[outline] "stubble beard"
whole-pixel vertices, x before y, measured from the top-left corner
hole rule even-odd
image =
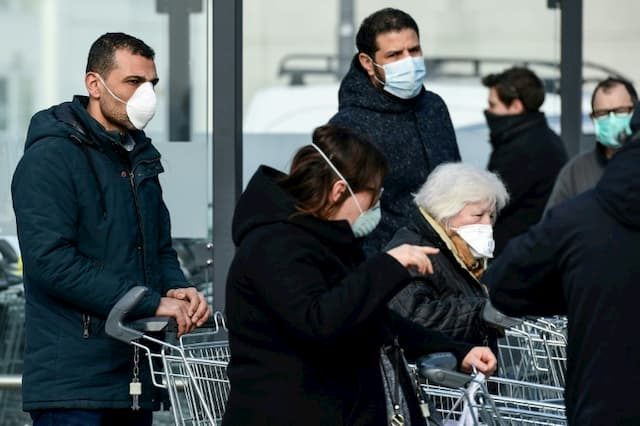
[[[114,99],[106,100],[103,96],[100,100],[100,105],[101,111],[106,120],[121,131],[128,130],[133,130],[134,126],[130,122],[127,114],[125,105]]]

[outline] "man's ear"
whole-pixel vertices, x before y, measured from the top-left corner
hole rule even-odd
[[[364,53],[360,52],[359,54],[358,52],[358,59],[362,67],[367,73],[370,77],[374,77],[373,61],[369,56]]]
[[[332,203],[336,203],[347,189],[346,183],[342,180],[336,180],[332,186],[330,194],[330,199]]]
[[[521,114],[525,112],[525,108],[524,105],[520,99],[517,98],[512,101],[508,108],[508,111],[513,114]]]
[[[87,73],[85,76],[85,85],[90,98],[98,99],[101,97],[101,93],[100,82],[97,76],[93,73]]]

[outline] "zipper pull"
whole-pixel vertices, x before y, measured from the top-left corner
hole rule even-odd
[[[86,314],[82,314],[83,332],[83,337],[84,339],[88,339],[90,334],[90,316]]]

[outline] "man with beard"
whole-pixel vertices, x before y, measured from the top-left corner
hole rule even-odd
[[[447,107],[439,95],[424,89],[426,70],[417,24],[411,16],[398,9],[386,8],[375,12],[363,20],[356,37],[357,53],[354,57],[350,69],[341,84],[339,94],[339,111],[329,122],[354,130],[368,139],[383,153],[389,165],[389,172],[383,183],[384,189],[381,200],[382,219],[379,225],[364,241],[364,248],[368,255],[378,253],[392,237],[396,230],[408,224],[408,213],[414,209],[413,195],[425,181],[430,171],[443,162],[461,161],[453,127]]]

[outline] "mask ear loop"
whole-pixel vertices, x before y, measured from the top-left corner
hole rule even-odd
[[[384,66],[377,64],[368,54],[367,56],[371,61],[372,64],[384,70]],[[374,70],[374,77],[377,82],[384,86],[386,83],[378,78],[378,77]]]
[[[323,158],[334,172],[338,175],[341,180],[345,182],[348,190],[352,196],[361,214],[365,214],[361,207],[353,191],[348,182],[333,164],[322,150],[318,146],[313,143],[309,144],[315,148],[318,152]]]
[[[102,84],[107,90],[112,97],[122,103],[126,105],[127,103],[113,93],[109,87],[106,84],[101,75],[97,73],[92,73],[94,74],[98,77]]]

